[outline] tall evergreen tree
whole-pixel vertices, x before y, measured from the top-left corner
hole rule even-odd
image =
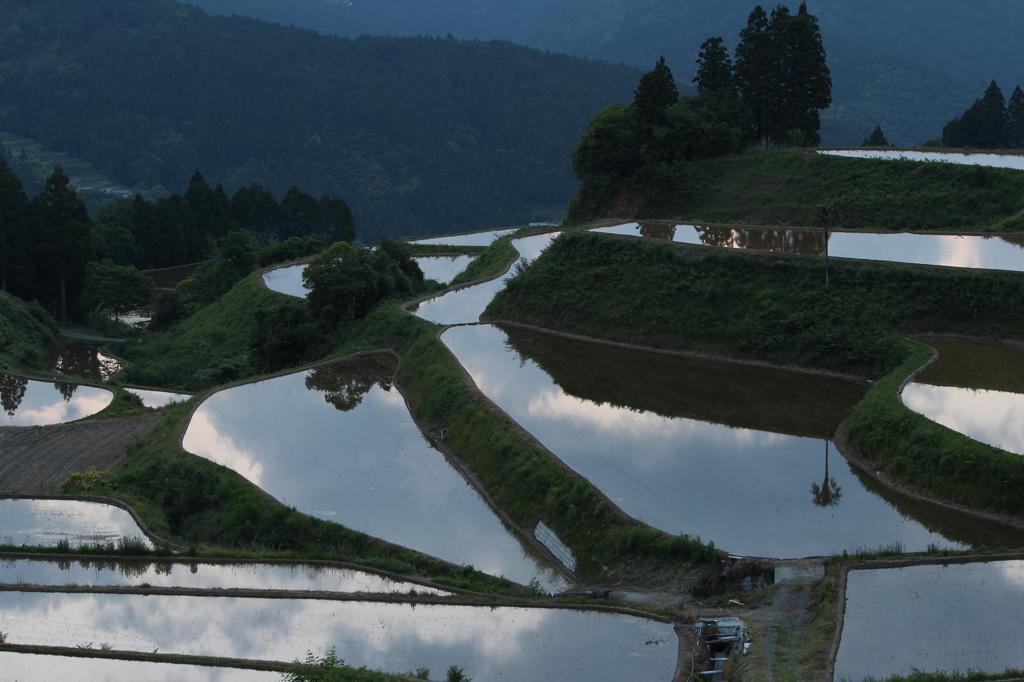
[[[876,125],[876,126],[868,138],[866,138],[862,144],[863,147],[885,147],[890,145],[880,125]]]
[[[643,76],[635,93],[634,102],[634,108],[638,120],[642,126],[649,127],[664,125],[666,118],[666,113],[669,108],[678,102],[679,96],[678,89],[672,73],[664,57],[660,57],[653,70]]]
[[[304,236],[317,232],[321,221],[319,204],[314,197],[292,186],[288,190],[280,205],[281,223],[277,235],[281,240],[293,236]]]
[[[769,131],[772,127],[772,110],[773,88],[777,87],[775,45],[769,32],[769,18],[762,6],[756,5],[748,18],[747,25],[740,33],[740,41],[736,47],[735,70],[735,80],[739,93],[750,110],[756,135],[765,143],[769,143]]]
[[[60,166],[56,166],[40,193],[31,203],[38,220],[38,236],[35,243],[39,290],[54,292],[51,299],[49,294],[43,296],[54,304],[61,320],[67,320],[69,308],[75,309],[85,273],[85,267],[92,254],[91,225],[86,207],[70,184],[69,179]]]
[[[733,64],[728,51],[724,46],[722,37],[710,37],[702,43],[697,59],[698,69],[693,81],[697,85],[698,93],[731,96],[736,96],[736,88],[733,73]]]
[[[1014,148],[1024,148],[1024,92],[1019,85],[1014,90],[1007,106],[1007,146]]]
[[[976,101],[966,110],[962,116],[952,121],[945,126],[942,139],[943,145],[953,147],[999,148],[1008,145],[1009,125],[1007,108],[1003,93],[994,79],[986,90],[982,98]]]
[[[7,291],[9,286],[16,290],[29,288],[33,285],[32,266],[30,250],[31,230],[31,215],[28,201],[19,177],[4,160],[0,158],[0,290]]]
[[[775,40],[782,43],[778,49],[781,56],[781,81],[784,98],[781,114],[782,118],[780,125],[786,130],[799,130],[805,135],[804,143],[817,144],[820,140],[820,111],[831,106],[832,80],[817,18],[809,12],[805,3],[801,3],[795,17],[786,14],[777,28]]]

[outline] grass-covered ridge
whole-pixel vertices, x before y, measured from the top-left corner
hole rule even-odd
[[[830,288],[825,288],[822,260],[704,249],[587,233],[563,234],[527,271],[520,274],[496,297],[484,315],[490,319],[515,321],[587,336],[668,349],[698,351],[873,377],[882,376],[901,364],[906,353],[902,336],[908,333],[971,333],[976,335],[1024,337],[1024,322],[1014,310],[1024,295],[1024,278],[1016,274],[832,260]]]
[[[55,321],[41,307],[27,303],[5,292],[0,292],[0,366],[10,368],[45,369],[49,349],[58,345],[57,331]]]
[[[796,226],[817,226],[827,220],[832,227],[890,230],[1005,231],[1024,230],[1024,175],[1021,171],[942,163],[843,158],[818,154],[808,150],[781,150],[724,157],[689,163],[667,171],[674,179],[663,182],[635,182],[628,179],[617,185],[582,190],[570,210],[570,223],[611,216],[691,219],[710,222]]]
[[[260,272],[255,272],[239,282],[217,301],[201,308],[165,333],[134,341],[125,346],[124,353],[130,363],[127,373],[129,380],[135,384],[193,391],[228,382],[257,373],[252,356],[252,341],[256,334],[257,311],[271,311],[289,308],[302,309],[305,305],[302,300],[272,292],[262,284]]]
[[[925,491],[931,496],[961,505],[1014,516],[1024,516],[1024,458],[977,441],[941,425],[907,408],[901,400],[903,381],[930,359],[933,351],[921,344],[908,344],[907,357],[899,367],[874,385],[846,422],[840,440],[875,467],[908,487]]]

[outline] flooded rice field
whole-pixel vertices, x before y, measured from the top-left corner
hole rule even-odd
[[[108,560],[76,559],[20,558],[0,557],[0,584],[14,585],[21,584],[56,586],[75,585],[84,586],[131,587],[144,586],[205,589],[234,589],[308,591],[348,593],[403,594],[414,592],[421,594],[444,596],[452,593],[415,583],[398,580],[359,570],[327,565],[292,563],[221,563],[206,561],[141,560],[112,558]]]
[[[943,513],[910,516],[896,498],[876,494],[829,443],[838,424],[863,392],[858,384],[829,377],[616,348],[512,328],[485,325],[450,329],[441,337],[475,381],[481,391],[571,467],[598,487],[627,513],[666,532],[698,535],[733,553],[784,558],[819,555],[898,544],[905,552],[989,542],[988,531],[974,533],[971,524],[947,523]]]
[[[436,237],[410,240],[409,243],[415,244],[430,245],[473,246],[488,246],[498,239],[516,232],[517,228],[513,228],[454,235],[444,235]]]
[[[0,628],[17,644],[44,644],[73,647],[89,642],[124,650],[286,661],[303,658],[308,651],[323,653],[333,647],[347,664],[398,672],[427,667],[438,680],[451,665],[461,666],[472,680],[618,682],[629,679],[670,682],[676,667],[678,640],[671,625],[631,616],[567,610],[475,607],[311,600],[1,592],[0,597]]]
[[[928,338],[922,340],[939,352],[938,360],[921,373],[915,382],[907,385],[902,396],[907,407],[949,428],[982,442],[1024,456],[1024,346],[1005,344],[995,341],[971,340],[943,338]]]
[[[859,682],[869,676],[882,679],[895,675],[908,675],[916,668],[926,672],[979,671],[993,673],[1024,666],[1024,620],[1019,616],[1024,609],[1024,561],[915,566],[899,568],[849,571],[845,619],[835,670],[835,681]]]
[[[929,234],[898,232],[884,233],[832,231],[827,240],[829,255],[835,257],[954,267],[1024,271],[1024,246],[1018,241],[1011,241],[1014,235],[1000,236]],[[681,243],[734,249],[819,256],[825,254],[826,236],[823,230],[726,226],[706,226],[690,224],[634,223],[598,228],[594,232],[649,238]]]
[[[941,162],[968,165],[973,165],[1020,170],[1024,170],[1024,155],[1018,154],[974,153],[889,150],[859,149],[837,149],[835,150],[819,150],[818,154],[851,158],[893,160],[903,160],[925,162]]]
[[[104,354],[96,346],[83,344],[72,344],[62,348],[50,357],[48,365],[52,371],[63,375],[76,376],[99,382],[107,381],[123,368],[123,364],[119,359]]]
[[[515,265],[506,274],[495,279],[476,285],[456,290],[420,303],[412,312],[419,317],[434,323],[447,325],[477,322],[496,294],[504,288],[506,281],[515,274]],[[557,233],[547,233],[513,240],[512,244],[520,254],[520,262],[531,261],[538,257],[557,236]]]
[[[78,682],[120,682],[130,680],[134,682],[279,682],[283,679],[281,674],[273,672],[134,661],[110,660],[90,658],[0,652],[0,682],[52,682],[57,679]]]
[[[417,257],[413,259],[419,266],[423,273],[425,279],[433,280],[443,285],[449,284],[454,278],[465,270],[474,259],[474,256],[465,255],[457,256],[427,256]]]
[[[138,539],[148,546],[152,546],[142,530],[128,512],[116,506],[75,500],[0,499],[0,544],[16,546],[55,546],[64,540],[74,547],[86,544],[115,543],[123,539]]]
[[[282,294],[299,298],[306,298],[310,292],[305,286],[303,279],[303,274],[306,268],[306,263],[274,269],[263,274],[263,280],[268,289]]]
[[[54,425],[78,420],[100,412],[113,401],[113,392],[104,389],[63,382],[54,383],[33,380],[0,372],[0,427],[14,426],[18,427]]]
[[[192,396],[188,394],[177,393],[164,391],[151,390],[131,388],[125,388],[125,391],[140,398],[144,407],[156,409],[175,403],[188,401]]]
[[[565,586],[559,575],[529,553],[468,482],[428,442],[410,416],[403,397],[391,381],[397,363],[388,355],[373,355],[221,391],[205,401],[194,414],[182,444],[189,451],[231,468],[281,501],[311,515],[460,564],[470,564],[480,570],[525,584],[536,578],[547,588],[555,591]]]

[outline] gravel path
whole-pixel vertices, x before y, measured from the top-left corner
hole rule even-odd
[[[69,474],[84,471],[91,467],[107,471],[122,461],[129,446],[147,433],[160,420],[158,414],[88,421],[44,427],[0,428],[0,495],[28,495],[54,493]]]

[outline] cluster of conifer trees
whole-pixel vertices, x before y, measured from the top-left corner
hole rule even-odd
[[[949,122],[943,129],[942,145],[952,147],[1003,148],[1024,148],[1024,92],[1019,85],[1014,90],[1008,103],[997,83],[993,80],[986,90],[982,98],[977,100],[959,117]]]
[[[212,257],[230,237],[243,232],[256,250],[265,244],[268,256],[287,255],[289,245],[297,240],[321,246],[332,241],[352,241],[356,236],[351,212],[344,200],[328,197],[317,199],[292,186],[280,203],[259,185],[243,187],[230,199],[221,186],[211,187],[199,173],[194,174],[185,192],[151,202],[141,197],[114,202],[101,208],[93,220],[63,170],[57,166],[36,198],[29,199],[17,174],[0,159],[0,288],[27,300],[35,300],[62,319],[81,316],[83,292],[91,311],[93,299],[125,300],[124,292],[110,292],[98,297],[96,292],[110,290],[109,282],[141,282],[128,269],[179,265]]]

